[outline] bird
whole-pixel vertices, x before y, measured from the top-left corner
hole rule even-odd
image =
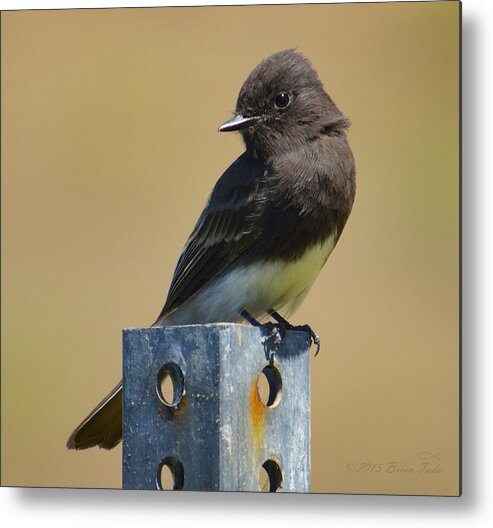
[[[223,322],[262,324],[265,317],[272,316],[279,324],[292,328],[287,319],[302,302],[339,239],[351,212],[356,190],[355,162],[347,137],[350,120],[338,108],[324,88],[318,74],[308,59],[298,50],[286,49],[275,53],[262,60],[249,74],[239,92],[234,116],[219,127],[220,132],[240,131],[246,149],[225,171],[215,185],[179,257],[164,306],[152,327]],[[77,450],[97,446],[106,449],[114,448],[122,439],[122,382],[81,422],[69,437],[66,447]]]

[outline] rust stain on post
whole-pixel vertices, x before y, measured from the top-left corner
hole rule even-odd
[[[258,377],[252,381],[250,392],[250,418],[252,434],[252,443],[255,451],[257,451],[263,447],[265,442],[265,429],[264,425],[266,408],[260,398],[257,387]]]

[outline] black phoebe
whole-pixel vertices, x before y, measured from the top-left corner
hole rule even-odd
[[[234,117],[219,128],[221,132],[240,130],[247,149],[226,171],[216,184],[201,215],[180,256],[164,307],[153,326],[226,322],[253,321],[270,313],[280,322],[287,322],[276,312],[292,313],[305,297],[340,236],[350,213],[355,195],[355,165],[345,132],[350,123],[324,90],[316,72],[306,58],[293,50],[284,50],[264,59],[251,73],[241,88]],[[111,450],[122,438],[122,392],[120,383],[70,436],[66,446],[71,449],[84,449],[95,445]]]

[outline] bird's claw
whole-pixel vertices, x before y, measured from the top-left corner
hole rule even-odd
[[[275,310],[271,309],[268,313],[278,322],[280,326],[287,330],[294,330],[303,331],[309,333],[310,337],[310,347],[312,343],[316,346],[315,356],[319,354],[320,348],[320,338],[311,328],[308,324],[303,325],[295,326],[290,323],[285,319]]]
[[[321,341],[319,336],[312,329],[308,324],[296,326],[295,327],[274,310],[269,310],[269,314],[278,322],[275,323],[269,322],[262,324],[255,319],[246,309],[242,309],[239,314],[255,327],[260,327],[266,332],[262,339],[262,343],[267,351],[268,350],[271,358],[276,353],[280,346],[286,330],[290,330],[307,332],[310,337],[310,347],[313,342],[316,348],[315,356],[317,356],[320,350]]]
[[[274,350],[278,349],[285,334],[286,330],[301,331],[309,334],[310,338],[310,348],[312,344],[316,346],[315,357],[319,354],[321,346],[321,341],[319,335],[315,332],[312,329],[308,324],[296,326],[280,323],[269,323],[271,322],[261,325],[269,330],[269,334],[263,337],[263,341],[264,345],[270,345]]]
[[[316,348],[315,355],[316,357],[320,351],[321,342],[320,338],[317,333],[313,331],[311,327],[307,324],[293,328],[296,329],[301,330],[306,332],[309,333],[310,337],[310,346],[313,342]]]

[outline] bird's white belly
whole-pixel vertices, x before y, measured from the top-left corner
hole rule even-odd
[[[300,259],[291,262],[275,261],[255,263],[234,268],[219,280],[214,281],[196,296],[187,302],[168,318],[165,324],[185,324],[227,321],[232,322],[242,320],[238,313],[243,307],[255,317],[261,317],[270,309],[279,310],[284,307],[283,312],[287,315],[295,310],[307,293],[335,245],[335,238],[330,236],[327,240],[310,248]]]

